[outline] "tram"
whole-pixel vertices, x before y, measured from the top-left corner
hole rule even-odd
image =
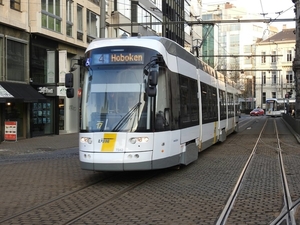
[[[199,152],[220,141],[223,142],[229,134],[238,130],[238,90],[234,88],[234,83],[215,71],[176,43],[166,38],[157,36],[133,37],[122,36],[121,38],[109,39],[97,39],[90,43],[86,51],[84,65],[86,71],[83,78],[81,114],[81,129],[79,137],[79,156],[82,169],[96,171],[119,171],[152,170],[181,165],[187,165],[196,160]],[[73,80],[72,74],[66,74],[67,97],[73,97],[74,91],[71,84]]]
[[[274,117],[281,116],[282,116],[282,114],[290,113],[288,112],[295,108],[295,99],[281,99],[273,98],[270,98],[266,99],[266,110],[265,115]]]

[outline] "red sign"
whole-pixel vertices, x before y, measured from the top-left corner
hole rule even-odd
[[[82,91],[80,87],[77,92],[78,97],[81,97]]]
[[[17,139],[17,121],[5,121],[5,133],[4,138],[5,140],[16,141]]]

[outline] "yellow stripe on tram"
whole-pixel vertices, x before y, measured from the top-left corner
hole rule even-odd
[[[113,152],[114,150],[116,141],[117,133],[104,133],[103,141],[102,145],[101,152]]]

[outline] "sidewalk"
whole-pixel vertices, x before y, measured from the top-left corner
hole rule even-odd
[[[71,134],[64,134],[47,136],[35,137],[27,139],[23,139],[15,141],[4,141],[0,143],[0,157],[4,156],[20,155],[45,152],[54,151],[61,149],[78,148],[79,142],[79,133],[73,133]]]

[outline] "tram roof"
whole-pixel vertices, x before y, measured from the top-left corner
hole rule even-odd
[[[135,45],[137,44],[136,40],[151,40],[160,42],[164,47],[169,54],[176,56],[183,59],[193,65],[200,69],[203,69],[203,64],[193,55],[189,52],[187,51],[177,43],[167,38],[159,36],[144,36],[128,37],[122,36],[119,38],[102,38],[93,40],[88,47],[87,50],[88,51],[95,48],[102,47],[110,45],[116,46],[119,45]],[[126,44],[121,40],[127,39],[128,41]],[[101,46],[98,42],[102,42]]]
[[[218,77],[225,82],[225,78],[224,75],[216,71],[206,63],[196,57],[174,41],[164,37],[158,36],[142,36],[128,37],[127,35],[123,35],[118,38],[101,38],[95,39],[91,42],[86,51],[97,48],[102,47],[106,47],[110,45],[114,46],[123,45],[135,45],[137,44],[136,40],[148,40],[148,42],[146,41],[143,43],[149,43],[149,40],[160,42],[164,47],[168,53],[184,60],[195,66],[196,68],[204,71],[214,77]],[[124,43],[124,40],[128,40],[128,42]]]

